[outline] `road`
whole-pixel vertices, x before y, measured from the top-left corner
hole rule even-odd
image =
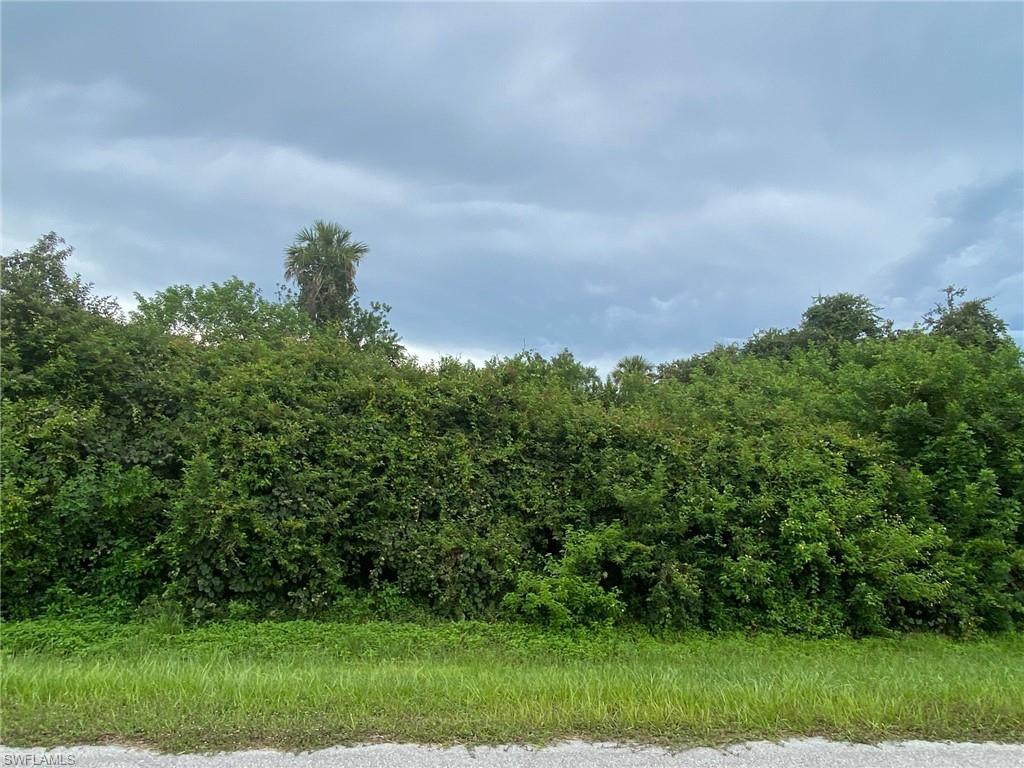
[[[73,747],[48,750],[0,748],[3,766],[73,766],[77,768],[519,768],[1024,768],[1024,744],[1015,745],[923,742],[918,741],[873,745],[857,745],[807,738],[780,743],[754,742],[721,749],[698,748],[673,753],[659,748],[635,748],[605,744],[570,742],[544,748],[508,747],[448,748],[387,744],[335,748],[296,754],[264,750],[227,753],[172,755],[118,747]]]

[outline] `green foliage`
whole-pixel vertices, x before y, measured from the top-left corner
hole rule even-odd
[[[808,340],[820,343],[833,343],[845,341],[855,341],[865,338],[880,338],[888,329],[876,307],[864,296],[847,293],[840,293],[835,295],[815,297],[813,303],[803,314],[800,330]]]
[[[352,240],[351,232],[335,223],[318,220],[309,228],[305,228],[298,233],[293,244],[286,249],[285,278],[295,281],[299,288],[299,303],[311,319],[318,324],[340,322],[349,316],[356,291],[355,276],[359,261],[368,251],[366,244]]]
[[[307,336],[310,331],[310,319],[294,301],[274,302],[265,299],[255,285],[233,278],[222,284],[214,283],[196,288],[187,285],[173,286],[148,298],[136,294],[138,308],[133,314],[133,322],[163,334],[182,337],[203,345],[222,344],[260,339],[270,342],[286,337],[294,338]]]
[[[830,348],[843,343],[880,338],[892,334],[892,323],[883,319],[879,313],[879,309],[864,296],[844,292],[838,294],[814,297],[812,305],[803,313],[800,328],[792,329],[771,328],[757,332],[747,341],[743,348],[746,353],[758,357],[790,357],[798,350],[806,349],[813,345]]]
[[[990,351],[1005,343],[1007,339],[1007,326],[987,305],[989,299],[985,298],[957,301],[966,295],[965,289],[950,285],[944,291],[946,298],[945,303],[938,303],[925,318],[925,323],[933,334],[950,337],[964,345],[980,346]]]
[[[747,342],[653,368],[644,358],[626,358],[606,384],[566,351],[551,359],[527,352],[480,366],[448,359],[424,368],[405,358],[382,305],[350,306],[340,318],[311,317],[299,295],[265,299],[253,285],[236,279],[199,288],[178,285],[144,299],[128,319],[64,269],[69,250],[52,234],[4,261],[2,348],[2,609],[7,618],[170,605],[186,618],[339,617],[515,619],[557,627],[632,624],[661,629],[768,630],[827,636],[917,630],[965,633],[1024,627],[1024,379],[1020,351],[976,305],[951,303],[928,329],[892,334],[867,299],[846,294],[816,299],[798,330],[765,332]],[[968,315],[996,334],[961,334]]]
[[[561,629],[582,625],[606,624],[610,625],[621,619],[624,613],[623,607],[616,594],[607,592],[597,585],[578,576],[562,574],[542,575],[527,572],[520,575],[514,590],[506,594],[502,601],[503,606],[511,616],[542,625]]]

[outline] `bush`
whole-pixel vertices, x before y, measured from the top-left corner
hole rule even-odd
[[[30,257],[8,261],[3,291],[2,520],[3,616],[12,618],[85,610],[100,603],[128,615],[138,606],[176,605],[186,617],[244,619],[302,616],[498,618],[501,614],[557,627],[630,623],[653,628],[765,629],[821,635],[930,629],[954,634],[1024,627],[1024,375],[1019,348],[997,335],[973,345],[970,334],[891,332],[857,296],[817,304],[813,328],[659,367],[636,358],[605,384],[566,352],[548,360],[530,352],[478,366],[449,359],[425,369],[398,355],[393,346],[359,344],[333,326],[314,326],[293,304],[268,302],[241,280],[199,291],[181,287],[159,294],[129,320],[64,273],[57,241],[46,241]]]
[[[615,592],[607,592],[598,585],[574,575],[541,575],[526,573],[520,575],[515,590],[506,594],[502,601],[502,605],[511,617],[554,628],[567,628],[590,625],[612,625],[621,619],[624,613],[624,608]]]

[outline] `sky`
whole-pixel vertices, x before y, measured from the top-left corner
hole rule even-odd
[[[5,255],[54,229],[76,248],[72,268],[126,305],[175,283],[201,284],[240,275],[272,295],[283,276],[283,251],[299,230],[319,218],[337,221],[371,248],[356,276],[361,299],[392,304],[391,321],[410,349],[425,359],[448,353],[476,361],[529,348],[551,356],[564,348],[605,372],[628,353],[662,362],[746,338],[759,328],[795,326],[814,295],[848,291],[866,294],[899,326],[909,326],[933,305],[950,282],[987,297],[1021,340],[1024,334],[1024,4],[530,4],[4,3],[2,7],[2,236]]]

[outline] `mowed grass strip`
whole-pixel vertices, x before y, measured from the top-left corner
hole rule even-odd
[[[233,623],[183,630],[150,625],[116,625],[58,622],[23,622],[3,627],[2,741],[15,746],[110,742],[144,744],[171,751],[228,749],[257,746],[297,749],[375,740],[478,744],[514,742],[540,743],[569,737],[635,741],[676,746],[808,735],[863,741],[903,738],[1024,741],[1024,638],[1018,635],[964,642],[930,636],[861,640],[813,640],[768,636],[684,636],[662,639],[616,632],[557,634],[511,626],[466,623],[430,626],[389,624]]]

